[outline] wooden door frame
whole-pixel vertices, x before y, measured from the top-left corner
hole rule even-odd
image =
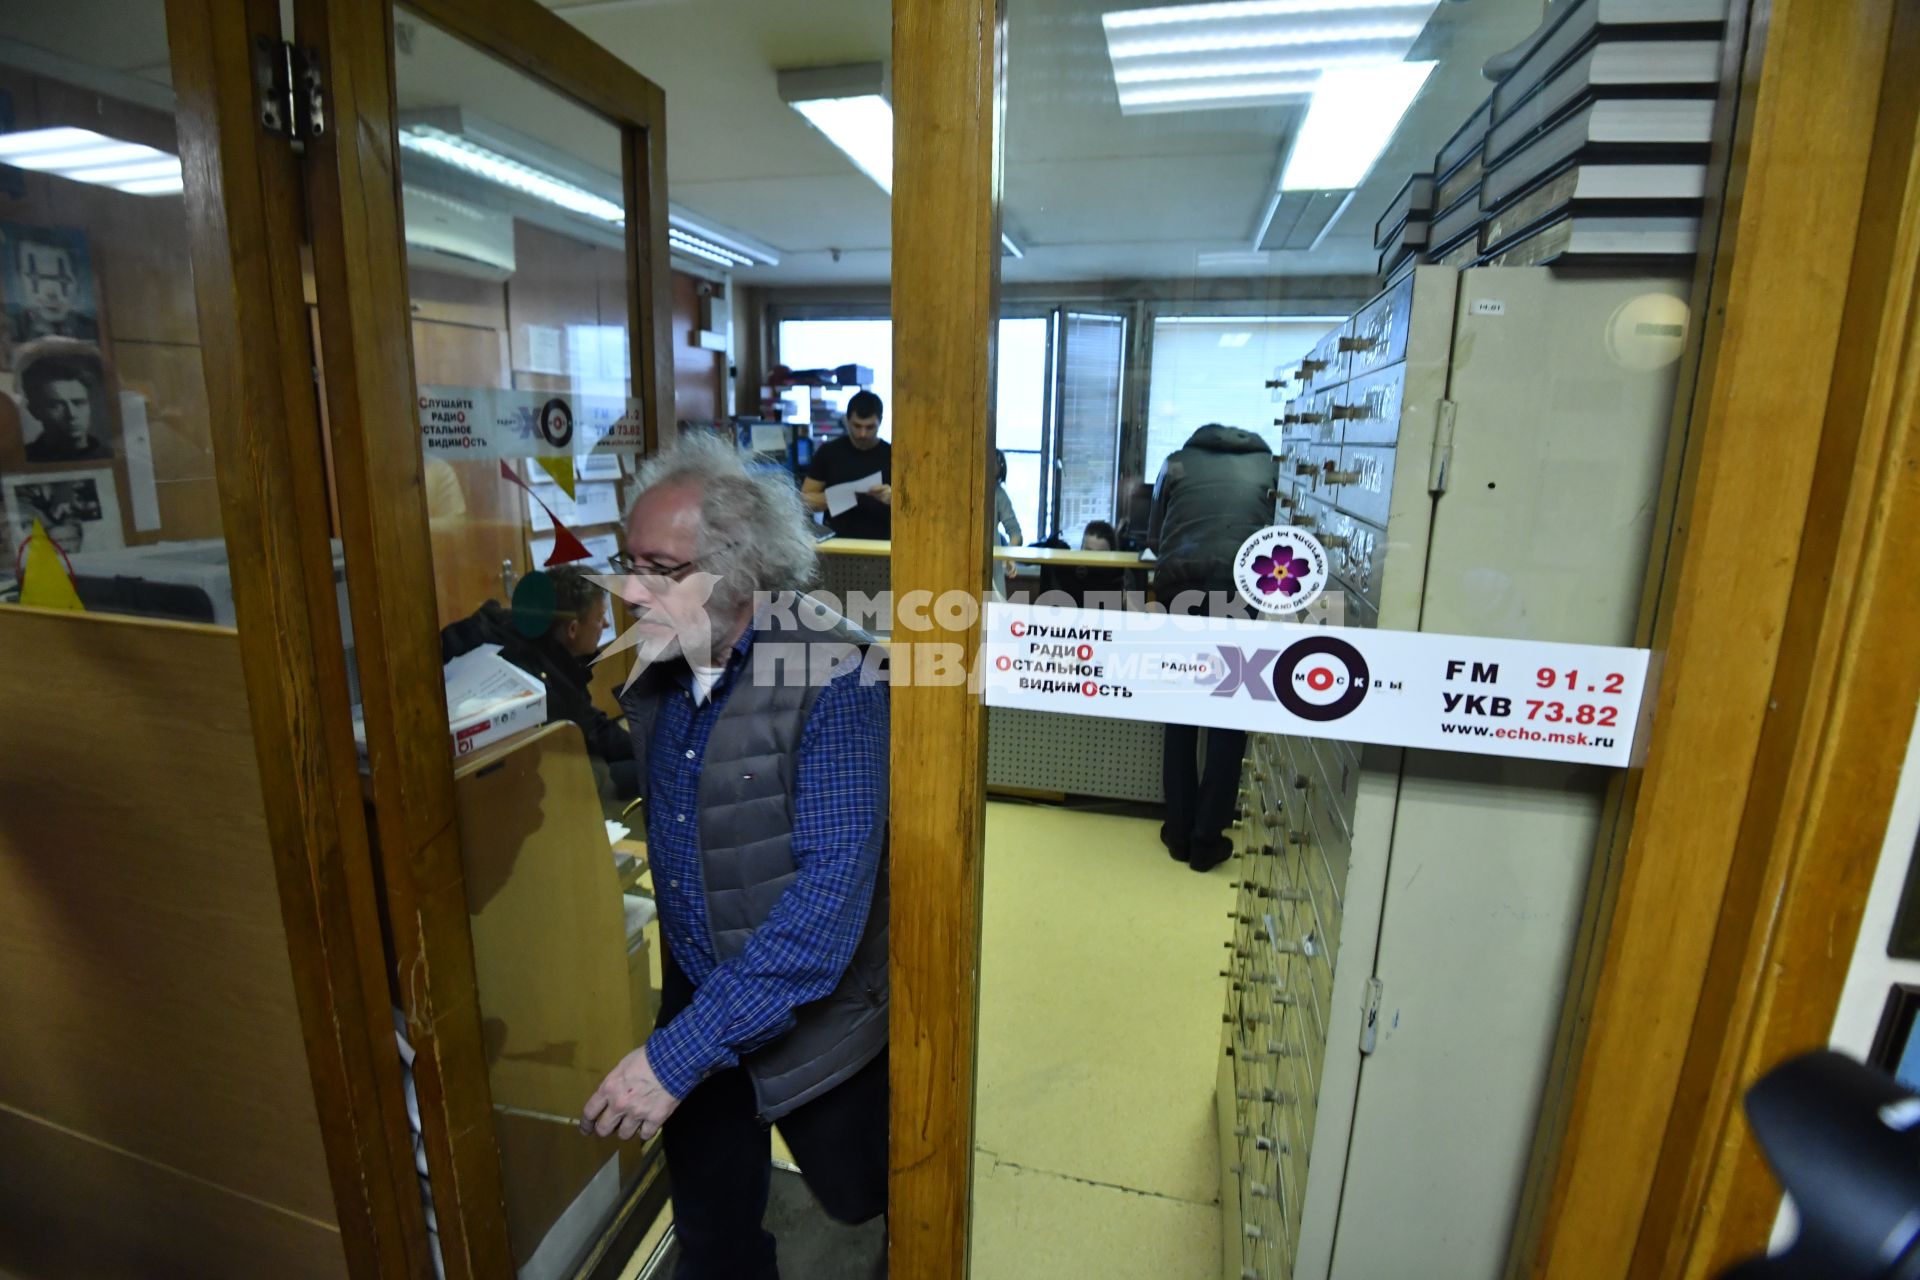
[[[459,1280],[509,1275],[513,1269],[478,1004],[447,732],[421,445],[417,425],[397,136],[394,0],[296,0],[298,42],[318,54],[330,127],[307,145],[307,189],[331,431],[367,733],[375,842],[395,972],[415,1058],[414,1071],[446,1274]],[[648,448],[668,436],[673,418],[663,92],[533,0],[418,0],[410,6],[453,35],[607,117],[623,130],[623,186],[627,195],[630,365],[646,408]]]
[[[301,273],[300,175],[293,147],[260,128],[253,69],[255,40],[282,40],[275,0],[167,0],[166,15],[180,152],[189,179],[185,200],[215,467],[255,749],[306,1054],[348,1270],[355,1277],[422,1275],[429,1268],[428,1244],[389,1009],[386,974],[350,718],[350,697],[328,534],[328,501]]]
[[[1809,509],[1771,700],[1778,709],[1760,743],[1755,786],[1741,826],[1701,999],[1633,1261],[1633,1275],[1706,1277],[1765,1247],[1781,1198],[1740,1110],[1740,1097],[1760,1074],[1788,1056],[1827,1044],[1878,861],[1920,693],[1913,638],[1920,630],[1920,601],[1910,577],[1920,546],[1920,79],[1889,73],[1884,79],[1834,371],[1827,396]],[[1920,2],[1895,3],[1885,65],[1890,69],[1920,64]]]
[[[1594,941],[1574,970],[1532,1172],[1537,1194],[1517,1225],[1514,1267],[1539,1276],[1655,1274],[1651,1262],[1676,1251],[1692,1273],[1744,1245],[1770,1192],[1733,1117],[1734,1083],[1805,1029],[1830,1019],[1850,948],[1824,931],[1834,908],[1865,902],[1861,873],[1815,894],[1813,835],[1842,821],[1834,806],[1788,811],[1845,784],[1877,833],[1899,761],[1898,745],[1862,763],[1852,749],[1905,738],[1905,721],[1840,679],[1887,672],[1900,551],[1912,548],[1912,531],[1888,518],[1912,482],[1893,451],[1912,448],[1911,275],[1882,302],[1871,292],[1873,266],[1910,264],[1912,226],[1887,229],[1886,201],[1868,190],[1893,13],[1916,0],[1870,0],[1838,8],[1811,0],[1735,0],[1722,102],[1731,130],[1715,157],[1727,194],[1713,204],[1694,302],[1703,337],[1683,382],[1664,503],[1672,534],[1650,563],[1640,639],[1655,651],[1659,677],[1642,764],[1617,784],[1587,908]],[[978,589],[987,515],[978,501],[921,491],[914,479],[983,465],[998,256],[982,233],[997,222],[1003,34],[995,0],[894,0],[895,161],[893,303],[897,397],[926,432],[899,443],[894,591]],[[979,779],[953,767],[975,761],[984,720],[977,699],[914,686],[894,690],[894,1268],[917,1279],[964,1276],[968,1243],[981,837]],[[1858,546],[1872,577],[1828,583],[1832,553]],[[1787,953],[1820,977],[1768,978],[1757,1001],[1734,1002]],[[1696,1187],[1691,1203],[1654,1202],[1657,1187]],[[1863,403],[1881,416],[1865,431],[1855,415]],[[1718,1100],[1708,1125],[1692,1101]],[[1738,1015],[1742,1036],[1717,1035]]]
[[[1536,1276],[1672,1274],[1663,1260],[1686,1252],[1708,1172],[1694,1149],[1744,1141],[1744,1128],[1730,1120],[1735,1089],[1723,1057],[1743,1053],[1739,1024],[1754,992],[1777,982],[1743,940],[1775,933],[1774,903],[1758,890],[1765,847],[1794,838],[1793,792],[1816,752],[1831,680],[1827,608],[1846,609],[1849,573],[1835,564],[1838,524],[1855,483],[1847,436],[1857,434],[1862,354],[1878,342],[1861,263],[1889,253],[1867,183],[1888,115],[1882,93],[1896,0],[1835,7],[1808,0],[1756,2],[1739,70],[1730,185],[1704,314],[1709,325],[1690,410],[1669,571],[1656,581],[1650,642],[1663,669],[1645,767],[1629,775],[1614,836],[1600,850],[1614,883],[1602,887],[1595,960],[1569,990],[1566,1071],[1548,1100],[1536,1166],[1537,1220],[1522,1223],[1515,1260]],[[1852,935],[1843,916],[1830,939],[1843,975]],[[1789,1011],[1795,1019],[1831,1020],[1833,999]]]
[[[892,211],[892,297],[895,417],[914,426],[896,438],[892,589],[897,600],[913,591],[981,593],[989,579],[991,506],[985,484],[952,483],[951,477],[985,476],[998,313],[1001,97],[1006,48],[1002,0],[895,0],[892,74],[896,161]],[[891,1013],[890,1274],[922,1280],[964,1277],[969,1243],[986,733],[985,707],[967,685],[896,683],[891,694]],[[916,643],[956,644],[963,654],[978,652],[978,622],[964,629],[898,630]]]

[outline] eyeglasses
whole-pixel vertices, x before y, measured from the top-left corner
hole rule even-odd
[[[638,578],[644,581],[679,581],[682,576],[697,564],[697,559],[670,566],[649,562],[637,561],[625,555],[617,554],[609,557],[609,564],[616,574]]]

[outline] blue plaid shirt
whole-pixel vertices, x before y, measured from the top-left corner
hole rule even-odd
[[[863,683],[858,663],[833,678],[818,694],[803,728],[794,768],[792,850],[798,874],[738,956],[718,964],[708,924],[699,830],[698,788],[708,740],[737,678],[748,669],[754,630],[747,628],[703,705],[694,703],[690,674],[661,703],[648,757],[648,840],[654,887],[671,958],[696,988],[692,1003],[647,1040],[647,1057],[665,1089],[682,1099],[708,1074],[738,1064],[740,1055],[775,1039],[793,1026],[796,1007],[825,997],[839,984],[863,933],[872,899],[887,814],[888,692],[884,682]]]

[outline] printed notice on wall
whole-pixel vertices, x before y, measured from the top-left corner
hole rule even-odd
[[[418,398],[419,421],[426,455],[450,460],[591,455],[641,452],[644,448],[644,420],[641,400],[606,396],[476,387],[422,386]]]
[[[990,706],[1166,723],[1180,723],[1387,745],[1624,767],[1628,763],[1646,683],[1647,650],[1476,637],[991,603],[988,608],[983,694]]]

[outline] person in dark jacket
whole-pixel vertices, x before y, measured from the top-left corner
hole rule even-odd
[[[1170,609],[1188,613],[1201,609],[1213,616],[1247,616],[1234,602],[1233,561],[1246,538],[1273,523],[1276,465],[1267,441],[1252,432],[1211,423],[1198,429],[1185,445],[1167,458],[1155,488],[1147,540],[1156,554],[1155,595]],[[1164,726],[1163,767],[1166,819],[1160,834],[1172,857],[1203,873],[1225,861],[1232,849],[1225,833],[1231,814],[1247,734],[1233,729],[1209,728],[1202,764],[1198,726],[1171,724]]]
[[[625,801],[639,794],[631,734],[626,727],[594,706],[591,692],[592,664],[607,617],[607,595],[580,568],[566,566],[525,575],[516,587],[512,609],[490,600],[473,614],[442,629],[441,639],[443,663],[486,644],[499,644],[502,657],[545,682],[548,721],[568,720],[581,727],[591,759],[606,767],[615,796]]]
[[[1127,571],[1123,569],[1049,563],[1043,567],[1040,575],[1042,595],[1061,593],[1083,608],[1120,608],[1129,588]],[[1112,524],[1103,520],[1093,520],[1084,527],[1080,548],[1084,551],[1112,551],[1117,548],[1118,536]],[[1055,538],[1036,545],[1066,550],[1071,548],[1064,539]]]

